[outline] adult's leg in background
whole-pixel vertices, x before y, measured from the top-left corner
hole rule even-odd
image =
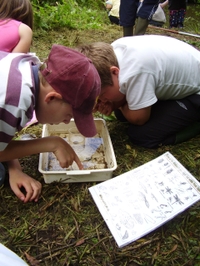
[[[179,13],[179,11],[177,10],[170,10],[169,15],[169,27],[171,28],[176,27],[174,28],[178,27]]]
[[[137,12],[137,15],[138,17],[135,29],[135,35],[141,35],[145,34],[147,28],[150,20],[151,20],[153,15],[157,9],[158,8],[159,0],[142,0],[144,1],[140,2]]]
[[[186,11],[185,9],[181,9],[177,12],[179,12],[178,15],[178,26],[179,28],[183,28],[184,26],[184,22]]]
[[[120,5],[119,13],[120,15],[120,26],[124,27],[123,28],[123,35],[124,37],[129,36],[133,36],[133,28],[135,24],[137,10],[139,1],[137,0],[121,0]]]

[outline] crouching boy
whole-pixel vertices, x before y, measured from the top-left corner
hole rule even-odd
[[[78,157],[69,144],[60,137],[54,136],[30,140],[13,140],[16,131],[20,131],[32,117],[35,110],[38,122],[42,124],[57,124],[63,122],[68,124],[73,117],[80,132],[87,137],[91,137],[96,134],[96,130],[93,118],[92,112],[96,99],[100,92],[100,79],[98,74],[90,59],[75,50],[59,45],[53,45],[47,60],[43,65],[37,57],[25,54],[0,52],[0,162],[6,162],[8,167],[9,179],[11,188],[18,198],[24,202],[33,201],[37,202],[41,193],[41,183],[22,172],[18,159],[28,155],[46,152],[54,152],[62,168],[67,167],[75,161],[80,169],[82,169],[82,165]],[[4,182],[5,176],[5,170],[2,163],[0,165],[0,185]],[[26,192],[22,193],[21,188],[24,188]]]
[[[116,116],[119,120],[129,122],[128,131],[128,136],[133,143],[148,148],[154,148],[164,145],[176,144],[189,139],[200,133],[200,52],[189,44],[171,37],[152,35],[145,35],[143,36],[126,37],[116,40],[111,44],[100,42],[83,45],[77,49],[91,59],[97,69],[101,79],[101,93],[97,104],[95,110],[107,115],[114,111]]]

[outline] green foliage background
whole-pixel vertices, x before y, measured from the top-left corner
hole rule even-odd
[[[105,14],[105,8],[103,0],[95,0],[97,1],[91,0],[60,0],[56,1],[50,0],[31,0],[33,8],[34,14],[34,26],[36,30],[41,28],[47,30],[54,29],[62,27],[66,27],[70,29],[96,29],[101,28],[104,23],[108,24],[109,22]]]
[[[110,22],[106,13],[105,5],[103,0],[60,0],[56,1],[50,0],[31,0],[33,8],[34,16],[34,31],[42,29],[46,31],[51,30],[55,30],[63,28],[66,28],[70,30],[76,30],[99,29],[105,29]],[[199,18],[200,14],[200,4],[196,0],[195,9],[193,4],[189,0],[187,6],[184,31],[199,34],[200,24]],[[164,27],[168,27],[168,12],[166,7],[165,11],[167,22]]]

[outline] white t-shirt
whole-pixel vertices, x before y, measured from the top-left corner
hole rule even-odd
[[[180,99],[192,94],[196,93],[200,94],[200,52],[190,45],[171,37],[155,35],[145,35],[141,36],[124,37],[117,40],[112,43],[113,48],[118,60],[120,69],[119,78],[120,91],[125,94],[130,110],[136,110],[153,105],[157,100]]]

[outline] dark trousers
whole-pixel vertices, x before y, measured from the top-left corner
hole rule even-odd
[[[158,6],[159,0],[145,0],[139,5],[139,0],[121,0],[119,12],[120,14],[120,25],[124,27],[130,27],[135,25],[135,21],[137,17],[141,17],[141,18],[150,20],[152,16],[156,10]]]
[[[114,16],[110,15],[109,18],[111,23],[113,23],[117,25],[119,25],[119,18],[118,18]]]
[[[142,126],[130,124],[127,133],[130,139],[134,144],[145,147],[150,148],[155,148],[164,145],[171,145],[185,141],[195,136],[200,133],[200,95],[195,94],[180,100],[176,100],[158,101],[152,106],[150,119]],[[121,121],[126,121],[122,114],[120,110],[116,110],[115,113],[116,117]]]
[[[121,0],[120,5],[119,13],[120,15],[120,25],[124,27],[130,27],[135,25],[135,21],[137,17],[137,14],[136,16],[139,0]]]

